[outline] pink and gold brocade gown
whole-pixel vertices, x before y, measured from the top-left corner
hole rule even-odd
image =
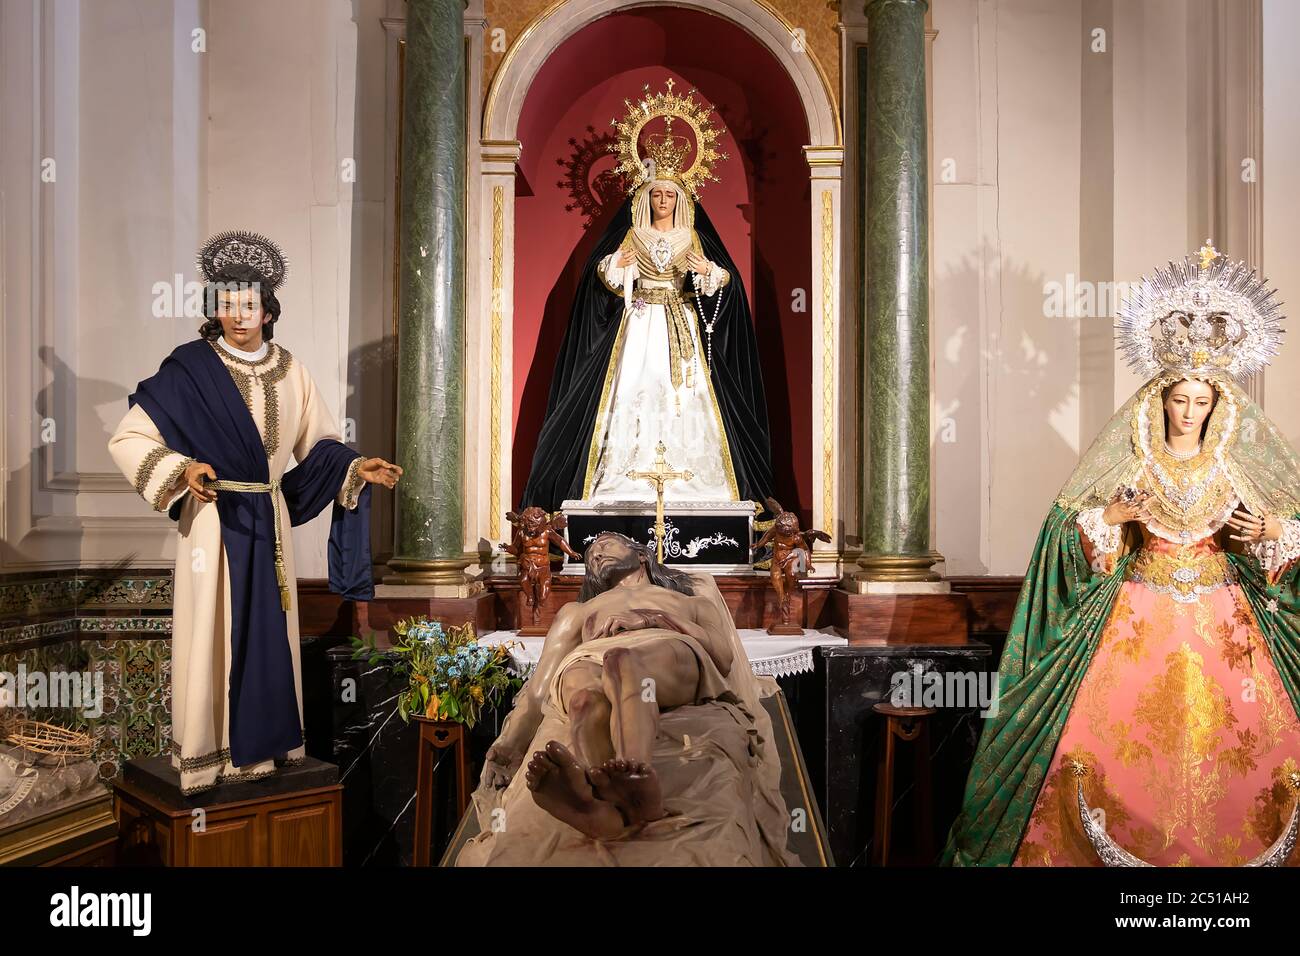
[[[1294,803],[1293,779],[1300,770],[1300,724],[1251,609],[1224,553],[1233,530],[1222,523],[1237,504],[1235,500],[1207,529],[1215,532],[1188,545],[1172,541],[1139,524],[1142,546],[1130,566],[1075,699],[1013,864],[1019,866],[1096,866],[1101,864],[1080,823],[1076,789],[1081,780],[1086,800],[1112,839],[1139,859],[1157,866],[1236,866],[1258,856],[1280,836]],[[1097,507],[1079,513],[1081,544],[1095,571],[1112,571],[1120,546],[1120,529],[1104,526]],[[1300,523],[1286,520],[1282,540],[1255,551],[1274,577],[1300,554]],[[1300,865],[1300,851],[1287,864]]]

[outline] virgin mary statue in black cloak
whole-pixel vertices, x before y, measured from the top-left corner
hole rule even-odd
[[[706,116],[712,110],[690,99],[695,90],[675,95],[669,90],[644,97],[618,125],[619,170],[632,181],[632,195],[609,226],[586,263],[556,363],[546,413],[521,503],[558,511],[563,501],[654,501],[656,491],[648,482],[628,479],[628,472],[652,469],[661,442],[673,470],[690,470],[692,479],[668,484],[664,497],[671,501],[763,501],[773,492],[767,408],[754,331],[746,295],[733,261],[696,198],[714,160],[727,158],[713,149],[718,133]],[[685,168],[682,161],[692,149],[689,140],[670,131],[674,119],[686,123],[695,135],[694,161]],[[646,135],[646,157],[638,154],[640,132],[654,118],[662,116],[667,132]]]

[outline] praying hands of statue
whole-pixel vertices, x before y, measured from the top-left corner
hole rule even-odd
[[[1228,536],[1235,541],[1256,542],[1268,540],[1279,540],[1283,530],[1280,522],[1274,515],[1258,516],[1241,506],[1224,523],[1242,533]]]

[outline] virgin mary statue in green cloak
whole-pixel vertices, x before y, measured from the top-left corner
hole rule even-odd
[[[986,722],[942,862],[955,865],[1275,865],[1294,846],[1300,769],[1300,469],[1291,446],[1239,384],[1277,353],[1282,324],[1274,294],[1253,271],[1218,254],[1207,242],[1201,250],[1136,283],[1119,310],[1118,337],[1128,360],[1147,380],[1106,425],[1052,504],[1035,544],[999,666],[999,702]]]

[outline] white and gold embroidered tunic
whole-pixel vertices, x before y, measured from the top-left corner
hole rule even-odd
[[[627,478],[627,472],[653,470],[658,442],[664,443],[672,468],[692,471],[692,480],[669,482],[664,495],[668,501],[734,501],[740,498],[725,430],[707,364],[708,346],[703,318],[697,314],[696,288],[686,263],[691,252],[703,257],[698,237],[684,216],[676,215],[672,229],[661,230],[649,225],[648,189],[619,250],[601,259],[596,268],[605,287],[624,298],[624,311],[609,362],[588,455],[583,497],[587,501],[655,501],[656,491],[650,483]],[[701,296],[711,296],[730,281],[726,270],[711,261],[698,290]],[[618,260],[629,249],[637,258],[625,267]],[[677,210],[688,210],[689,199],[679,191]]]
[[[145,409],[137,405],[125,414],[108,445],[122,473],[134,477],[135,490],[157,511],[165,511],[178,499],[183,499],[179,516],[172,638],[172,763],[180,771],[182,790],[192,793],[213,787],[221,781],[259,777],[275,772],[274,759],[239,768],[230,762],[228,696],[231,648],[231,597],[229,575],[216,505],[197,501],[183,484],[183,471],[194,460],[168,448]],[[341,439],[339,429],[305,368],[288,351],[271,342],[253,353],[238,352],[220,339],[212,346],[229,372],[261,435],[271,481],[282,479],[292,460],[301,460],[323,438]],[[284,563],[292,602],[286,620],[300,722],[302,711],[299,635],[292,535],[283,537]],[[336,499],[347,508],[355,508],[363,482],[357,473],[362,457],[355,458]],[[301,746],[283,756],[286,762],[302,760],[305,750]],[[289,513],[282,494],[277,491],[281,513]]]

